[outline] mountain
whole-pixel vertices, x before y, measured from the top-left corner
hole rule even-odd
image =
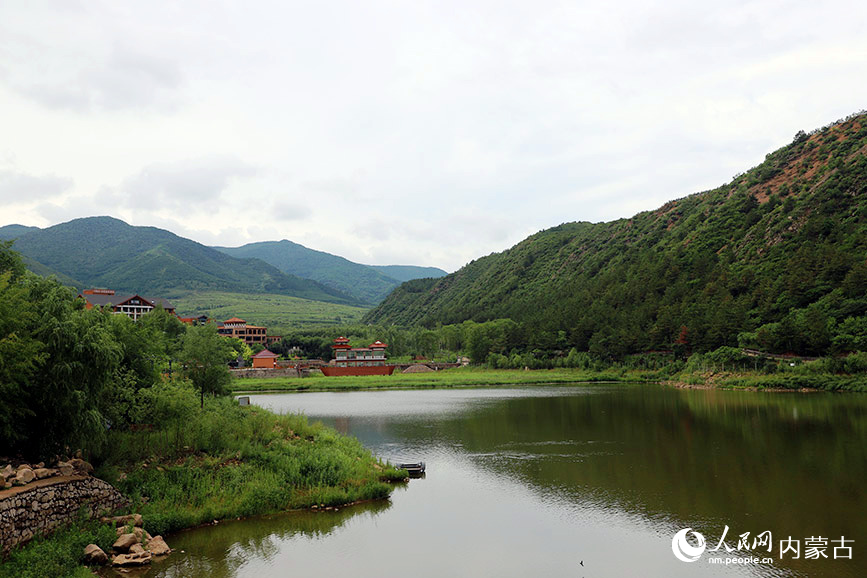
[[[867,113],[858,114],[808,134],[799,131],[792,143],[767,155],[764,162],[716,189],[669,202],[657,209],[607,223],[572,222],[539,232],[503,252],[483,257],[440,279],[415,280],[403,284],[363,319],[369,323],[428,326],[509,318],[521,324],[529,347],[556,349],[569,347],[612,355],[678,347],[705,351],[726,345],[815,354],[867,347]]]
[[[428,267],[397,265],[390,265],[382,266],[370,265],[370,267],[400,282],[404,282],[416,279],[425,278],[438,278],[447,275],[447,271],[434,267]]]
[[[286,240],[277,241],[252,243],[236,248],[214,247],[219,250],[234,257],[257,258],[270,264],[287,273],[316,281],[350,295],[367,304],[374,305],[378,303],[404,280],[425,276],[440,276],[446,274],[441,269],[407,266],[388,266],[380,267],[358,264],[341,257],[324,252],[310,249],[299,244]]]
[[[13,224],[0,227],[0,240],[9,240],[17,238],[31,232],[41,230],[37,227],[24,226],[19,224]]]
[[[310,280],[289,275],[260,260],[235,258],[214,249],[158,228],[131,226],[120,220],[109,217],[89,217],[29,232],[17,238],[13,246],[38,270],[43,269],[73,278],[83,286],[112,288],[116,290],[168,296],[187,290],[207,290],[288,295],[321,301],[357,305],[357,301],[348,295]]]

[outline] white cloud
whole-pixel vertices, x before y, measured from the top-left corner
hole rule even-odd
[[[74,183],[71,179],[59,177],[52,175],[38,176],[11,170],[0,170],[0,201],[11,204],[26,203],[59,195],[71,188]]]
[[[27,219],[41,226],[72,216],[112,214],[135,224],[163,225],[204,242],[227,245],[284,238],[360,261],[383,263],[394,260],[453,269],[478,256],[505,249],[536,230],[575,220],[610,220],[657,207],[666,201],[721,184],[790,140],[797,130],[818,127],[862,108],[867,86],[867,39],[863,33],[867,6],[847,1],[729,0],[706,5],[682,0],[647,4],[635,0],[522,3],[441,1],[304,3],[291,1],[109,3],[56,1],[0,3],[0,110],[4,111],[0,159],[14,152],[13,173],[33,176],[36,194],[10,211],[0,211],[7,221]],[[12,202],[0,183],[0,209]]]

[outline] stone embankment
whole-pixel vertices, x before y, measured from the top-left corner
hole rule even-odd
[[[90,464],[78,457],[70,460],[57,462],[56,467],[46,468],[44,463],[32,465],[21,464],[13,468],[11,463],[0,469],[0,553],[76,520],[80,509],[92,517],[127,506],[129,502],[111,485],[89,475],[93,468]]]
[[[114,554],[110,560],[111,565],[120,567],[143,566],[151,563],[153,557],[168,555],[171,550],[161,536],[152,537],[142,526],[142,517],[138,514],[132,514],[111,518],[101,518],[101,522],[116,525],[117,539],[111,549]],[[105,565],[109,563],[109,556],[95,544],[89,544],[84,551],[84,561],[89,564]]]

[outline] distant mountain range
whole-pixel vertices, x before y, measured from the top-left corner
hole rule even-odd
[[[270,293],[350,305],[375,305],[406,277],[441,276],[447,272],[434,268],[393,266],[393,278],[374,267],[357,264],[337,256],[309,249],[289,241],[255,243],[236,248],[217,248],[209,247],[159,228],[133,226],[113,217],[87,217],[43,229],[18,225],[0,226],[0,240],[14,240],[13,248],[22,254],[30,269],[39,274],[56,275],[61,282],[78,288],[102,287],[153,295],[171,296],[191,291],[222,291],[240,293]]]
[[[688,196],[630,218],[603,223],[571,222],[536,233],[508,250],[477,259],[444,278],[407,281],[364,317],[367,323],[428,326],[509,318],[521,325],[522,341],[544,350],[576,348],[606,355],[683,347],[708,350],[724,345],[762,348],[771,351],[819,354],[863,348],[867,341],[867,114],[862,113],[808,134],[799,131],[792,143],[767,155],[765,161],[717,189]]]
[[[370,266],[356,263],[335,255],[311,249],[287,240],[251,243],[237,248],[214,247],[227,254],[239,258],[257,258],[276,267],[284,272],[315,281],[352,296],[367,304],[375,305],[381,301],[397,286],[407,280],[429,277],[434,278],[446,275],[446,271],[431,267],[403,266]]]

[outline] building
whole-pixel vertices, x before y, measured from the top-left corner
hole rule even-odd
[[[168,300],[161,298],[148,298],[135,294],[116,294],[115,290],[105,289],[88,289],[79,294],[80,298],[84,299],[86,309],[91,309],[95,307],[110,307],[114,313],[125,314],[135,321],[159,305],[170,314],[175,315],[175,309]]]
[[[217,323],[218,334],[239,339],[249,345],[258,344],[264,345],[268,343],[267,328],[262,326],[248,325],[245,320],[235,317],[222,322]]]
[[[266,349],[261,351],[252,357],[252,367],[255,369],[271,369],[276,368],[278,355]]]
[[[335,339],[332,347],[334,355],[334,360],[333,364],[338,367],[381,366],[385,365],[386,359],[385,349],[387,345],[378,340],[366,348],[352,348],[349,344],[349,339],[342,337]]]

